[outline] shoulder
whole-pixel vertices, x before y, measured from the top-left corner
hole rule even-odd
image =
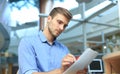
[[[64,50],[68,51],[68,50],[67,46],[62,43],[58,41],[55,42],[58,47]]]
[[[30,36],[25,36],[21,38],[20,43],[32,43],[36,41],[37,39],[38,41],[38,36],[39,35],[35,34]]]
[[[60,46],[62,47],[66,47],[67,48],[64,44],[56,40],[55,43]]]
[[[23,37],[22,36],[21,41],[33,41],[34,38],[35,40],[36,36],[25,36],[27,37]]]

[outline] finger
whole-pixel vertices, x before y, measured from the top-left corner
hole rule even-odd
[[[62,64],[62,65],[66,66],[64,65],[69,65],[69,66],[73,64],[74,62],[70,60],[72,59],[63,59]]]
[[[75,62],[76,60],[77,59],[73,56],[75,55],[70,54],[69,53],[66,57],[70,59]]]
[[[73,58],[67,57],[66,56],[63,60],[63,61],[70,62],[75,62]]]
[[[67,66],[67,67],[72,65],[75,61],[75,57],[71,54],[69,54],[65,56],[62,61],[62,66]]]

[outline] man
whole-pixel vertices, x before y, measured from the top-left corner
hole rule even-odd
[[[40,32],[36,35],[32,36],[28,38],[23,38],[20,43],[18,50],[19,66],[19,74],[61,74],[70,66],[75,62],[75,57],[71,54],[69,52],[66,46],[65,46],[59,42],[58,42],[56,38],[63,32],[68,25],[68,24],[72,17],[71,13],[66,9],[59,7],[55,7],[50,13],[47,19],[47,23],[43,31],[38,31]],[[80,71],[78,71],[77,74],[84,74],[87,72],[84,70]]]

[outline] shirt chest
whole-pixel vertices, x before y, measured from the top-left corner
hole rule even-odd
[[[66,55],[65,52],[61,51],[64,49],[62,49],[58,46],[52,45],[53,46],[45,44],[43,43],[44,44],[39,44],[41,45],[37,44],[34,46],[33,47],[36,58],[36,61],[38,65],[38,67],[42,67],[42,68],[46,70],[44,71],[48,71],[56,68],[59,68],[61,65],[62,58]]]

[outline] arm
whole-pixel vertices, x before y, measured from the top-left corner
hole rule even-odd
[[[32,74],[32,72],[37,72],[38,70],[36,65],[35,56],[34,50],[29,40],[25,38],[23,38],[20,42],[18,49],[18,56],[19,70],[19,74]]]
[[[65,56],[62,61],[62,65],[61,63],[62,67],[58,69],[57,69],[47,72],[35,72],[31,74],[61,74],[70,66],[74,63],[75,59],[75,57],[73,55],[69,54]]]
[[[31,74],[62,74],[61,69],[55,69],[55,70],[48,72],[34,72]]]

